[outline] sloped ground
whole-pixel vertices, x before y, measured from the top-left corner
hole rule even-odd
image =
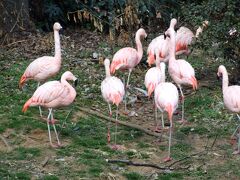
[[[138,130],[120,126],[118,133],[118,142],[126,148],[121,151],[115,151],[109,148],[107,141],[107,127],[111,128],[112,140],[113,138],[115,124],[79,110],[79,108],[83,107],[108,116],[107,105],[102,99],[100,91],[100,84],[104,77],[103,59],[108,56],[111,60],[113,54],[119,47],[109,45],[107,37],[101,36],[95,32],[76,30],[67,31],[65,35],[61,36],[63,57],[63,64],[60,74],[54,79],[59,79],[62,73],[67,70],[71,70],[80,80],[77,90],[78,94],[77,99],[71,107],[55,110],[55,118],[61,121],[57,128],[60,134],[60,139],[64,146],[58,149],[54,149],[49,146],[47,132],[47,125],[40,120],[37,108],[31,108],[24,115],[21,111],[22,106],[35,90],[36,82],[28,82],[23,91],[18,89],[18,81],[30,61],[40,56],[53,54],[53,42],[52,33],[35,35],[29,35],[28,38],[20,37],[2,49],[0,56],[0,97],[1,101],[0,106],[0,159],[1,163],[0,170],[0,179],[129,179],[218,179],[238,179],[240,175],[239,170],[239,156],[232,155],[233,150],[236,146],[230,146],[230,136],[237,124],[237,118],[225,110],[222,103],[221,84],[215,77],[218,65],[222,63],[221,58],[211,59],[206,52],[195,50],[188,59],[195,68],[200,87],[198,91],[194,92],[189,88],[185,88],[186,98],[186,118],[191,124],[180,126],[177,122],[181,114],[181,105],[179,105],[178,113],[174,117],[175,124],[173,133],[174,137],[172,151],[173,161],[165,164],[162,159],[167,155],[167,139],[163,137],[159,141],[158,137],[149,136]],[[134,103],[128,105],[131,116],[123,115],[123,105],[120,105],[120,120],[139,125],[150,130],[154,129],[154,117],[152,101],[133,88],[136,87],[144,89],[144,75],[149,67],[142,63],[132,72],[130,96]],[[166,169],[160,170],[156,168],[129,166],[123,163],[107,164],[106,159],[130,160],[134,162],[155,164]],[[126,77],[127,73],[117,72],[116,76],[122,78]],[[233,65],[227,64],[228,70]],[[168,136],[167,130],[163,135]],[[44,110],[45,116],[48,110]],[[145,48],[149,42],[144,44]],[[66,124],[62,125],[65,120]]]

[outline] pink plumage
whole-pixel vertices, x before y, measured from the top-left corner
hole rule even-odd
[[[133,69],[141,60],[142,59],[143,51],[141,40],[141,37],[147,38],[147,35],[144,29],[140,28],[136,33],[135,39],[136,43],[137,49],[136,49],[129,47],[123,48],[118,51],[115,53],[111,64],[110,69],[111,74],[114,74],[116,70],[123,70],[128,69],[129,71],[128,77],[127,79],[126,88],[128,88],[129,84],[130,76]],[[126,108],[127,100],[127,94],[126,92],[125,101],[125,113],[127,110],[127,106]]]
[[[174,27],[176,23],[174,23],[174,26],[170,26],[166,32],[165,31],[165,36],[170,38],[168,39],[169,43],[169,62],[168,71],[171,77],[178,86],[180,90],[183,102],[182,103],[182,118],[181,122],[185,122],[184,117],[184,96],[182,90],[181,85],[191,85],[195,91],[197,88],[197,81],[195,77],[195,72],[191,64],[186,61],[182,59],[176,60],[175,56],[176,40],[176,33],[174,29]],[[171,21],[177,22],[175,18]]]
[[[171,160],[170,151],[171,145],[172,127],[173,122],[172,121],[173,112],[177,109],[178,105],[178,101],[179,97],[178,91],[175,85],[169,82],[165,82],[158,84],[154,92],[154,96],[155,102],[156,107],[163,113],[163,112],[167,112],[170,123],[169,136],[169,142],[168,157],[163,160],[165,161],[169,161]]]
[[[222,85],[223,99],[225,107],[230,111],[237,114],[238,119],[240,122],[240,118],[238,114],[240,111],[240,86],[236,85],[229,86],[228,83],[228,74],[226,69],[225,66],[221,65],[220,65],[218,69],[218,73],[217,74],[218,76],[222,76]],[[233,140],[237,133],[237,138],[239,138],[239,127],[240,125],[238,125],[236,129],[232,135],[231,137]],[[240,142],[238,142],[238,148],[237,150],[232,153],[234,154],[240,154]]]
[[[109,68],[110,62],[107,58],[104,62],[105,65],[106,77],[102,82],[101,85],[101,89],[102,95],[106,102],[114,104],[118,106],[119,104],[123,99],[123,97],[125,93],[124,86],[121,80],[118,78],[114,76],[111,76],[110,73]]]
[[[191,30],[183,26],[178,29],[176,35],[176,47],[175,52],[176,50],[176,55],[186,54],[186,55],[190,54],[189,45],[191,45],[195,37],[198,38],[199,36],[202,32],[204,27],[207,27],[208,23],[208,21],[204,21],[202,27],[199,27],[197,30],[195,36],[193,33]],[[161,35],[152,40],[148,47],[147,53],[148,55],[148,59],[147,61],[150,66],[155,63],[155,58],[159,57],[161,61],[168,62],[168,57],[169,59],[168,52],[169,45],[167,40],[165,40],[163,35]]]
[[[148,70],[145,76],[145,80],[144,83],[148,91],[148,96],[150,97],[152,93],[158,84],[162,82],[165,82],[165,63],[160,63],[157,59],[156,67],[153,67]]]
[[[143,52],[142,45],[140,39],[142,37],[146,38],[147,36],[147,35],[144,29],[140,28],[136,33],[135,39],[136,43],[137,49],[136,49],[129,47],[123,48],[118,51],[115,53],[111,64],[110,69],[111,74],[114,74],[116,70],[121,69],[127,69],[130,71],[139,63],[142,58]]]
[[[102,81],[101,86],[101,92],[104,99],[108,104],[110,117],[112,115],[111,106],[111,104],[115,104],[117,107],[116,117],[116,121],[115,140],[115,144],[112,148],[117,149],[121,146],[116,145],[116,141],[117,135],[116,136],[117,130],[117,125],[118,111],[118,107],[121,101],[122,101],[125,94],[125,91],[124,86],[122,82],[119,78],[110,75],[110,70],[109,65],[110,67],[110,61],[109,59],[105,59],[104,64],[105,66],[106,78]],[[108,128],[108,141],[110,144],[110,133]]]
[[[50,144],[54,147],[56,147],[52,144],[51,137],[49,123],[52,122],[56,136],[58,141],[58,145],[60,145],[60,142],[57,135],[55,126],[53,121],[54,121],[52,112],[52,108],[55,108],[70,105],[74,100],[76,96],[76,92],[75,89],[66,81],[69,80],[76,81],[77,79],[71,72],[67,71],[61,77],[60,83],[59,81],[50,81],[45,83],[39,87],[37,89],[34,93],[32,97],[24,104],[22,111],[26,112],[29,107],[36,106],[42,106],[48,108],[49,108],[49,114],[47,120],[49,136]]]
[[[32,79],[39,82],[44,82],[49,78],[56,75],[59,71],[61,66],[61,50],[60,43],[59,30],[62,28],[60,24],[59,23],[55,23],[53,27],[54,32],[55,50],[55,56],[53,57],[49,56],[45,56],[38,58],[29,64],[22,76],[19,82],[19,86],[20,88],[23,86],[25,82],[31,79]]]

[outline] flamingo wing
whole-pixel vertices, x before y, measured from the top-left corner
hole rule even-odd
[[[110,69],[111,74],[112,74],[116,71],[114,70],[123,69],[127,69],[127,68],[131,69],[136,66],[139,62],[138,54],[136,49],[129,47],[125,47],[127,48],[123,48],[116,52],[114,56],[111,64]]]
[[[110,102],[117,105],[123,100],[123,97],[125,93],[124,86],[121,80],[116,77],[112,76],[113,77],[107,77],[101,84],[101,89],[102,95],[107,102]]]
[[[193,32],[189,29],[185,27],[181,27],[177,32],[176,39],[176,52],[183,50],[187,50],[188,46],[189,45],[191,44],[194,36]]]
[[[34,79],[38,81],[44,81],[48,78],[54,75],[59,71],[61,65],[55,64],[55,58],[53,57],[47,56],[43,56],[45,57],[41,57],[35,60],[31,63],[29,65],[24,73],[24,76],[28,79]]]
[[[231,86],[227,87],[227,88],[223,93],[224,104],[230,111],[238,113],[240,110],[240,86],[234,85],[235,86]]]

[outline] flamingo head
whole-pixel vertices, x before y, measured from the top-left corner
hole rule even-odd
[[[58,31],[62,29],[62,25],[61,27],[60,23],[56,22],[55,24],[54,22],[53,29],[57,31]]]
[[[175,35],[176,33],[174,29],[175,28],[169,27],[168,29],[164,34],[164,39],[168,38],[166,37],[171,38],[171,36]]]
[[[174,28],[177,23],[177,21],[175,18],[171,19],[170,26],[170,27]]]
[[[147,34],[143,28],[140,28],[136,33],[136,37],[139,37],[137,36],[142,37],[145,39],[147,38]]]
[[[110,66],[110,60],[106,58],[104,61],[104,65],[108,67]]]
[[[63,73],[62,78],[61,76],[61,81],[64,80],[74,81],[74,83],[75,87],[76,87],[78,83],[78,79],[69,71],[65,71],[67,72]]]
[[[222,77],[223,72],[227,70],[226,69],[225,66],[221,65],[220,65],[218,69],[217,75],[218,79],[221,79]]]

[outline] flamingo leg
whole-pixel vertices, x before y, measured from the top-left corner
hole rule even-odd
[[[110,118],[112,116],[111,105],[112,104],[108,103],[109,113]]]
[[[116,146],[117,138],[117,128],[118,122],[117,124],[118,116],[118,105],[117,108],[116,114],[115,125],[115,139],[114,140]]]
[[[58,144],[58,146],[61,146],[61,144],[59,140],[58,133],[57,133],[55,125],[53,118],[52,107],[51,109],[51,121],[53,121],[52,123],[53,127],[56,137]]]
[[[127,112],[127,90],[129,86],[130,76],[132,71],[133,70],[129,69],[129,72],[127,80],[126,88],[125,99],[124,97],[125,101],[125,105],[124,103],[125,107],[124,105],[125,109],[125,112]]]
[[[39,107],[40,117],[42,117],[42,110],[40,105]],[[40,82],[38,82],[37,88],[40,86]]]
[[[182,117],[180,122],[183,123],[185,122],[184,117],[184,95],[182,89],[180,85],[177,86],[179,87],[182,99]]]
[[[169,140],[168,153],[168,157],[164,159],[164,162],[167,162],[172,160],[171,157],[171,145],[172,131],[172,120],[170,120],[169,136]]]
[[[110,143],[111,139],[110,130],[110,126],[108,123],[107,134],[107,142]],[[109,112],[109,116],[112,117],[112,114],[111,105],[112,104],[108,103]]]
[[[240,126],[240,123],[234,131],[231,137],[231,139],[233,139],[236,133]],[[237,114],[236,114],[238,118],[239,122],[240,120],[240,116]]]
[[[48,133],[50,144],[52,147],[56,147],[52,144],[51,134],[50,129],[49,119],[50,121],[51,113],[52,109],[49,109],[49,113],[47,119]]]

